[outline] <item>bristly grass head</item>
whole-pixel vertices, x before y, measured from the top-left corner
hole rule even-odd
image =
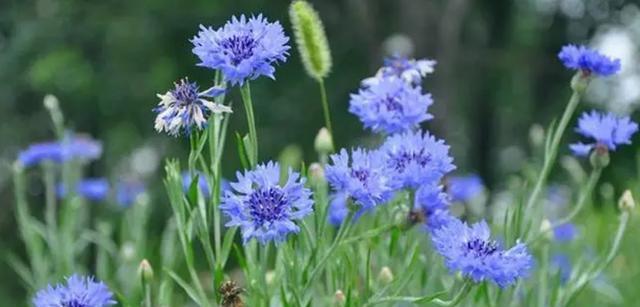
[[[300,0],[292,2],[289,13],[298,49],[305,69],[312,78],[319,80],[325,78],[331,70],[332,62],[330,50],[322,22],[318,14],[308,2]]]

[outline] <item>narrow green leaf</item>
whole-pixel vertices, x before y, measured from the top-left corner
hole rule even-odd
[[[203,306],[203,305],[198,297],[197,293],[186,281],[179,277],[176,273],[169,269],[165,268],[165,272],[180,286],[195,303],[201,306]]]

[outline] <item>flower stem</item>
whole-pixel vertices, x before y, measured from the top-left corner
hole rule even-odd
[[[566,107],[559,123],[553,134],[552,140],[549,148],[545,148],[545,156],[542,169],[538,177],[533,190],[528,200],[525,208],[529,211],[537,201],[548,176],[555,162],[557,155],[560,142],[563,134],[581,98],[581,93],[577,91],[574,91]]]
[[[247,80],[240,88],[240,90],[245,109],[249,131],[249,140],[251,147],[248,152],[249,159],[252,169],[257,164],[258,150],[258,141],[255,120],[251,95],[250,86]]]
[[[320,78],[318,81],[320,89],[321,98],[323,109],[325,124],[325,125],[333,137],[333,131],[332,127],[331,122],[329,107],[328,103],[326,90],[324,82],[324,79]]]
[[[463,284],[463,285],[458,292],[452,299],[447,301],[443,301],[437,298],[433,300],[433,304],[434,303],[441,306],[455,306],[459,304],[469,293],[472,287],[472,282],[468,280]]]

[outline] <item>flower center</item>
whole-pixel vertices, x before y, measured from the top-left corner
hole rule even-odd
[[[431,160],[431,156],[429,153],[425,153],[423,148],[419,152],[402,152],[395,155],[390,160],[391,167],[400,172],[403,172],[407,166],[412,162],[416,163],[422,167],[426,166]]]
[[[175,88],[172,92],[174,97],[180,105],[185,105],[190,104],[198,100],[198,87],[195,83],[191,83],[186,79],[181,79],[180,82],[175,84]]]
[[[386,107],[387,111],[391,111],[395,112],[397,111],[402,112],[403,108],[403,107],[396,97],[391,96],[387,96],[382,100],[382,104]]]
[[[90,306],[86,304],[75,299],[73,299],[68,301],[62,302],[62,307],[87,307]]]
[[[366,170],[361,170],[363,169],[358,170],[354,169],[351,172],[351,176],[357,179],[362,183],[365,184],[368,178],[369,174],[370,173]]]
[[[487,256],[492,254],[497,251],[497,243],[494,241],[487,241],[480,239],[474,239],[467,242],[465,247],[466,247],[468,253],[472,253],[475,257]]]
[[[257,45],[257,41],[251,36],[246,35],[242,36],[237,36],[235,35],[221,42],[221,46],[224,48],[223,53],[228,56],[229,56],[233,65],[238,65],[241,61],[246,59],[252,56]]]
[[[261,225],[266,222],[267,223],[286,218],[287,213],[286,209],[287,199],[282,190],[276,187],[272,187],[267,189],[259,189],[253,192],[249,197],[248,204],[250,213],[257,225]]]

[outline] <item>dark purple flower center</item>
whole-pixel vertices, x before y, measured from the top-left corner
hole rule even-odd
[[[172,93],[178,104],[183,105],[191,104],[199,99],[198,94],[198,87],[195,83],[191,83],[186,79],[180,79],[179,83],[175,83],[175,88]]]
[[[467,242],[465,246],[467,253],[471,253],[473,256],[478,257],[487,256],[492,254],[497,251],[498,247],[497,242],[493,241],[487,241],[480,239],[476,238]]]
[[[386,96],[382,101],[382,103],[388,111],[398,112],[402,112],[403,108],[402,104],[399,101],[399,99],[393,96]]]
[[[415,152],[401,152],[391,157],[390,161],[391,167],[400,172],[403,172],[407,166],[412,162],[416,163],[422,167],[426,166],[431,160],[431,156],[428,152],[427,154],[424,149],[419,150],[421,151]]]
[[[357,170],[358,169],[352,169],[351,172],[351,176],[357,179],[362,183],[365,184],[369,176],[369,172],[366,170],[361,169]]]
[[[72,300],[62,302],[62,306],[65,307],[89,307],[89,305],[76,299],[70,299]]]
[[[240,36],[235,35],[222,41],[220,44],[223,48],[223,53],[227,56],[229,56],[233,65],[237,65],[243,60],[247,59],[252,56],[257,45],[257,41],[253,37],[248,35]]]
[[[266,222],[271,222],[282,219],[287,217],[287,210],[286,210],[288,201],[286,196],[280,188],[276,187],[272,187],[267,189],[259,189],[250,194],[248,204],[250,213],[256,225],[261,225]]]

